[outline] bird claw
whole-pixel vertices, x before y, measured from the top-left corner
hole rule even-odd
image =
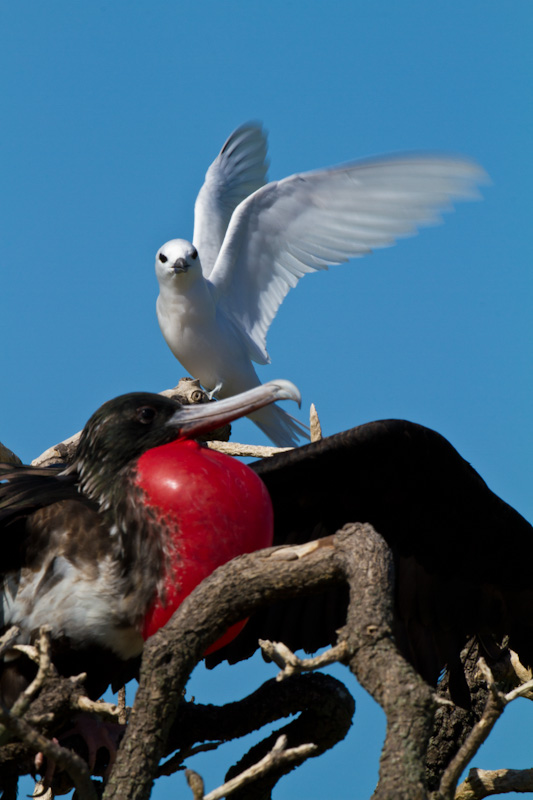
[[[207,396],[209,400],[210,401],[214,399],[217,399],[217,396],[220,391],[222,387],[222,383],[220,382],[210,391],[206,392]]]
[[[45,785],[42,780],[41,780],[36,783],[32,796],[34,798],[39,798],[42,800],[53,800],[54,796],[54,793],[50,787]]]
[[[35,755],[34,762],[35,771],[41,775],[41,779],[36,785],[33,795],[33,797],[43,798],[50,789],[56,768],[56,762],[50,758],[46,758],[42,752],[39,752]],[[55,744],[59,744],[58,738],[54,737],[51,739]]]
[[[100,720],[86,714],[80,714],[75,718],[75,722],[72,728],[61,735],[62,745],[65,746],[65,741],[73,737],[81,738],[87,750],[86,760],[91,774],[101,775],[106,781],[109,776],[115,761],[120,742],[125,730],[125,725]],[[98,757],[100,750],[106,750],[108,754],[107,760]]]
[[[60,740],[53,738],[54,742],[77,752],[86,760],[90,773],[102,777],[105,783],[109,777],[116,759],[119,744],[125,730],[125,725],[100,720],[86,714],[79,714],[73,720],[74,724],[70,729],[61,734]],[[39,752],[35,757],[34,762],[35,770],[42,776],[38,785],[42,790],[33,796],[42,798],[49,789],[53,789],[55,794],[70,790],[70,786],[58,788],[52,785],[56,778],[56,763],[53,759],[45,758],[43,753]],[[85,748],[85,752],[80,752],[79,740],[81,740]],[[103,750],[107,751],[107,758],[99,753]]]

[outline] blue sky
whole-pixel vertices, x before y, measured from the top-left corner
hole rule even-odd
[[[175,384],[183,372],[162,340],[154,313],[157,287],[153,266],[155,252],[168,238],[192,236],[193,204],[205,171],[229,133],[245,120],[262,119],[270,135],[271,178],[387,152],[425,150],[465,154],[477,160],[491,176],[483,202],[463,204],[440,225],[394,247],[306,279],[286,298],[267,339],[273,364],[260,370],[261,379],[288,377],[301,388],[305,409],[315,401],[326,435],[376,418],[399,417],[422,423],[445,435],[497,493],[532,520],[531,331],[532,280],[530,236],[531,202],[531,5],[528,0],[432,3],[272,1],[266,4],[211,0],[174,2],[129,0],[85,4],[62,0],[22,0],[0,6],[0,83],[3,102],[1,216],[2,291],[0,298],[4,345],[1,356],[0,440],[27,461],[82,427],[92,412],[108,398],[131,390],[161,390]],[[375,782],[382,724],[380,713],[357,688],[358,707],[350,739],[328,757],[304,767],[280,785],[275,798],[324,796],[326,775],[331,796],[365,798]],[[235,697],[273,672],[257,663],[195,676],[190,690],[199,700]],[[481,767],[531,766],[512,732],[502,732],[495,747],[475,760]],[[255,427],[246,421],[235,426],[235,440],[265,443]],[[224,766],[203,767],[217,758],[209,754],[201,764],[209,789],[221,780]],[[518,714],[522,728],[532,723],[524,700],[522,708],[506,712],[502,726]],[[161,799],[184,783],[180,775],[157,790]]]

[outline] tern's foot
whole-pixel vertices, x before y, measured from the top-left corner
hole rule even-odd
[[[222,387],[222,383],[218,383],[212,390],[207,392],[207,396],[209,400],[217,399],[217,396],[220,391]]]

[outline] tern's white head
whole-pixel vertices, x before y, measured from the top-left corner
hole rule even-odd
[[[197,249],[189,241],[182,239],[173,239],[164,244],[157,252],[155,265],[156,275],[160,284],[168,282],[183,275],[192,274],[196,273],[201,274],[201,267]]]

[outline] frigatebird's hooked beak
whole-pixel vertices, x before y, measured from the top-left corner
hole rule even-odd
[[[281,379],[265,383],[247,391],[223,400],[202,404],[183,406],[176,411],[166,424],[170,426],[180,428],[181,432],[188,436],[194,436],[221,426],[241,417],[246,416],[263,407],[278,400],[289,399],[296,401],[300,408],[301,402],[301,394],[295,385],[287,380]]]

